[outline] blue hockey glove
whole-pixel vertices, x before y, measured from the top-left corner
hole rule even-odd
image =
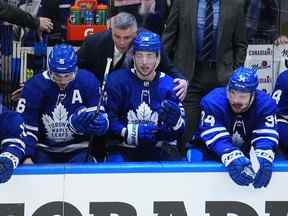
[[[8,181],[11,177],[15,168],[17,167],[19,163],[19,159],[14,155],[9,152],[4,152],[0,154],[0,183],[4,183]]]
[[[139,123],[141,124],[128,124],[127,127],[127,144],[135,147],[139,145],[152,144],[156,144],[157,140],[156,135],[158,128],[157,126],[151,123],[145,124]]]
[[[109,127],[109,122],[107,113],[101,112],[98,114],[97,114],[93,121],[89,124],[87,128],[87,132],[88,134],[100,136],[105,134],[107,131]]]
[[[271,150],[266,150],[256,149],[255,152],[256,155],[260,165],[260,167],[256,175],[253,185],[256,188],[267,187],[267,186],[269,183],[272,176],[272,165],[274,158],[274,152]]]
[[[242,186],[247,186],[254,181],[255,174],[252,167],[250,160],[244,156],[244,154],[239,150],[235,150],[231,152],[223,154],[221,158],[222,161],[225,166],[228,170],[230,176],[235,183]]]
[[[87,132],[87,128],[91,122],[92,122],[95,117],[95,112],[87,112],[84,110],[85,111],[75,113],[71,115],[70,120],[70,125],[69,123],[70,128],[74,133],[79,134],[83,134]]]
[[[182,118],[181,117],[181,111],[179,106],[174,102],[170,100],[165,100],[161,103],[161,107],[159,110],[159,122],[162,124],[166,125],[171,128],[176,127],[176,126]]]

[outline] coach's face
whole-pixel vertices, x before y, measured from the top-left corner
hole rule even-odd
[[[113,28],[112,31],[112,36],[114,43],[116,47],[121,53],[125,53],[129,48],[132,42],[136,35],[136,30],[135,32],[134,28],[121,29],[117,28]]]

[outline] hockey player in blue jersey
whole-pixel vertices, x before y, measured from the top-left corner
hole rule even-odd
[[[278,124],[279,140],[279,149],[283,154],[284,152],[284,158],[288,159],[288,84],[288,70],[286,70],[279,75],[276,82],[272,97],[276,101],[277,105],[277,120]]]
[[[17,107],[17,111],[23,114],[29,140],[27,144],[27,155],[31,158],[34,163],[50,163],[73,162],[85,162],[91,159],[87,153],[88,147],[89,135],[103,135],[109,127],[107,114],[103,111],[98,110],[99,92],[99,83],[93,74],[85,70],[78,70],[77,66],[77,56],[72,46],[63,44],[54,46],[48,58],[48,71],[36,75],[26,83]]]
[[[236,69],[230,78],[227,88],[217,88],[204,97],[201,102],[202,113],[201,114],[201,123],[199,127],[200,135],[201,139],[205,142],[207,147],[220,158],[227,169],[233,181],[240,185],[249,185],[251,182],[257,188],[265,187],[268,185],[272,175],[272,165],[274,158],[274,153],[278,143],[278,136],[276,120],[275,116],[276,112],[276,105],[272,98],[267,95],[262,91],[256,89],[258,85],[258,78],[254,69],[240,67]],[[255,150],[255,155],[259,162],[260,168],[256,174],[251,166],[251,162],[248,156],[252,145]]]
[[[185,125],[184,116],[184,110],[181,104],[177,98],[173,89],[174,88],[173,79],[161,72],[155,70],[160,62],[160,38],[157,34],[150,32],[140,32],[136,37],[133,44],[133,49],[134,68],[128,70],[124,69],[116,71],[110,75],[106,86],[108,98],[107,109],[110,122],[110,129],[115,138],[114,142],[109,143],[108,152],[108,161],[154,161],[175,160],[179,159],[179,153],[177,149],[177,139],[182,135]]]
[[[8,181],[11,177],[15,169],[22,161],[24,159],[26,147],[25,142],[27,135],[24,128],[23,120],[20,114],[10,111],[4,111],[0,110],[0,139],[1,143],[0,166],[0,183],[4,183]]]

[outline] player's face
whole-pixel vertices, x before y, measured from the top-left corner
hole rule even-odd
[[[155,76],[151,77],[153,74],[158,64],[158,58],[156,53],[154,52],[141,51],[137,51],[134,55],[134,59],[136,70],[138,74],[139,78],[146,80],[151,80],[151,78],[155,78],[153,77]]]
[[[253,99],[252,97],[253,97],[251,93],[244,92],[240,92],[232,89],[233,90],[228,90],[228,97],[230,105],[232,109],[235,113],[241,113],[247,111],[250,106]]]
[[[74,80],[75,76],[76,73],[74,72],[62,74],[57,73],[53,72],[50,72],[51,78],[51,80],[55,82],[61,90],[64,90],[70,82]]]
[[[129,48],[132,42],[136,35],[136,33],[135,29],[131,27],[132,28],[123,29],[113,28],[112,31],[112,37],[115,45],[118,50],[122,53],[126,52]]]

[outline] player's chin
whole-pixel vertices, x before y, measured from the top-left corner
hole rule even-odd
[[[240,113],[244,111],[243,107],[242,106],[238,106],[232,105],[232,110],[236,113]]]

